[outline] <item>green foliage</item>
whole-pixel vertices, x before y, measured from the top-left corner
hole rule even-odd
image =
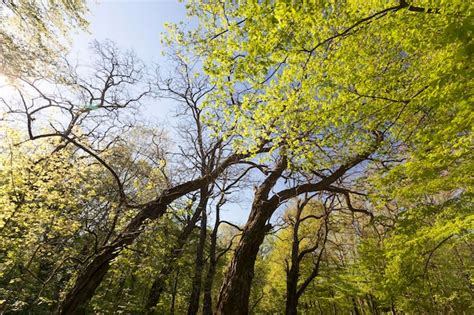
[[[84,30],[88,24],[84,17],[87,12],[86,2],[81,0],[37,1],[12,1],[3,1],[0,7],[0,40],[1,44],[0,53],[0,74],[11,79],[21,76],[26,76],[36,73],[45,75],[47,71],[51,73],[56,70],[57,60],[64,52],[68,38],[68,32],[73,28],[80,28]]]
[[[97,291],[89,307],[91,313],[117,314],[136,314],[145,312],[144,308],[152,280],[156,277],[156,273],[164,267],[167,260],[175,245],[182,226],[169,218],[165,218],[157,224],[148,224],[146,232],[142,234],[136,244],[123,252],[113,263],[111,271]],[[157,307],[157,314],[165,314],[170,312],[170,303],[176,273],[178,277],[176,312],[181,313],[186,310],[187,297],[186,292],[191,291],[191,278],[182,275],[192,274],[193,270],[192,265],[188,263],[193,260],[195,243],[199,236],[195,234],[191,238],[189,246],[185,248],[185,252],[175,264],[173,271],[166,280],[166,285],[163,297]]]
[[[192,5],[191,13],[199,17],[201,29],[189,35],[174,29],[169,38],[174,36],[204,57],[204,68],[217,88],[208,101],[223,109],[233,133],[243,137],[236,145],[242,150],[252,150],[264,139],[270,140],[278,147],[285,146],[295,158],[295,163],[313,167],[324,167],[335,160],[342,160],[352,152],[361,152],[370,142],[370,133],[374,130],[385,131],[387,144],[400,143],[417,152],[433,151],[418,164],[429,167],[428,158],[433,160],[442,155],[444,159],[466,160],[472,140],[470,133],[473,118],[466,97],[471,89],[470,71],[466,68],[470,55],[470,38],[472,7],[464,1],[422,3],[440,9],[441,15],[410,11],[397,5],[399,1],[372,1],[370,5],[361,5],[358,1],[317,2],[300,5],[290,1],[238,4],[219,5],[213,2],[205,5]],[[235,105],[225,103],[231,94]],[[446,154],[448,149],[456,150],[455,154]]]
[[[373,147],[374,139],[383,135],[383,142],[375,148],[368,162],[358,165],[356,173],[334,184],[361,190],[357,207],[368,209],[375,216],[371,219],[351,211],[347,201],[338,201],[339,209],[330,215],[328,240],[324,248],[319,273],[298,301],[302,314],[399,312],[409,314],[461,314],[474,312],[472,233],[474,229],[473,200],[473,149],[472,72],[469,66],[472,56],[472,4],[468,1],[369,1],[344,0],[303,2],[287,1],[268,1],[237,3],[189,1],[189,14],[198,18],[200,26],[188,33],[171,24],[165,42],[176,47],[181,60],[194,56],[214,87],[206,96],[207,124],[232,144],[235,151],[256,153],[262,142],[272,147],[270,154],[255,155],[266,165],[268,155],[287,155],[294,178],[325,175],[351,158]],[[150,146],[156,139],[165,140],[164,134],[151,128],[136,127],[122,133],[112,145],[98,155],[115,170],[130,208],[119,198],[115,179],[93,158],[55,140],[40,139],[31,144],[16,130],[2,130],[0,145],[0,311],[42,314],[51,313],[77,276],[81,266],[108,245],[139,211],[140,206],[151,201],[172,184],[166,167],[164,147]],[[173,215],[146,224],[135,242],[121,251],[85,311],[91,313],[143,314],[152,279],[163,269],[183,227],[176,218],[190,216],[181,200],[173,204]],[[63,46],[57,35],[65,33],[71,25],[86,26],[84,1],[46,1],[43,5],[30,0],[5,3],[0,31],[2,73],[11,76],[29,74],[54,61]],[[294,225],[289,224],[264,243],[256,263],[250,306],[255,313],[279,313],[283,312]],[[187,310],[197,237],[194,233],[169,278],[155,313],[170,314],[173,295],[177,314]],[[313,247],[323,220],[307,220],[300,227],[300,251]],[[212,290],[217,297],[225,266],[231,258],[231,250],[221,258]],[[312,272],[315,256],[310,254],[301,261],[299,284]],[[234,240],[234,230],[219,230],[218,253]],[[321,213],[317,202],[303,212],[303,216]],[[295,209],[288,209],[283,218],[290,223]],[[80,108],[89,115],[97,105]]]
[[[373,132],[383,133],[384,141],[372,157],[376,163],[363,168],[360,180],[369,192],[371,210],[378,216],[374,222],[386,225],[373,227],[379,233],[364,237],[359,253],[349,255],[343,267],[328,263],[324,272],[330,277],[326,287],[335,283],[344,283],[322,298],[335,302],[344,310],[351,309],[353,302],[348,297],[359,298],[371,296],[365,307],[384,310],[400,309],[406,312],[461,312],[470,309],[468,289],[473,284],[449,283],[460,276],[448,267],[450,262],[454,270],[457,263],[442,255],[439,259],[437,246],[446,247],[446,252],[457,251],[466,254],[462,245],[472,235],[472,218],[473,154],[472,72],[469,66],[472,55],[472,3],[460,1],[372,1],[368,4],[357,1],[324,1],[298,4],[293,1],[251,2],[243,4],[219,3],[215,1],[202,5],[192,1],[188,4],[190,14],[199,18],[200,28],[186,34],[174,25],[167,39],[202,56],[204,68],[217,88],[207,98],[207,105],[221,109],[228,124],[214,126],[218,132],[235,136],[234,147],[242,151],[256,151],[263,141],[270,142],[277,152],[289,155],[294,170],[307,171],[331,168],[370,146]],[[281,293],[281,271],[269,274],[275,287],[267,292]],[[388,203],[394,209],[387,217],[385,208]],[[473,260],[461,255],[465,264],[471,265]],[[446,274],[446,284],[442,282],[441,274]],[[387,229],[387,223],[395,223],[393,227]],[[369,274],[360,273],[359,266]],[[282,250],[276,241],[275,248]]]
[[[50,155],[57,143],[45,141],[35,143],[21,143],[21,135],[12,130],[3,130],[0,152],[0,171],[1,175],[0,194],[0,242],[2,246],[0,250],[0,292],[1,308],[15,311],[26,310],[33,312],[44,312],[55,304],[64,285],[74,272],[74,258],[79,256],[81,248],[87,239],[81,236],[83,205],[97,196],[96,190],[100,185],[98,178],[92,175],[97,169],[85,166],[80,160],[72,160],[71,152],[66,150]]]
[[[431,312],[433,308],[456,313],[472,309],[471,293],[473,276],[472,271],[474,264],[469,255],[468,243],[472,243],[472,232],[474,225],[472,195],[461,195],[447,201],[440,198],[434,203],[408,210],[401,214],[396,228],[390,234],[384,245],[385,254],[387,260],[385,286],[395,293],[400,308],[405,310],[418,309],[424,312]]]

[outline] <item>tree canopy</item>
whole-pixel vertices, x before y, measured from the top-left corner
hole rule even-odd
[[[86,27],[86,7],[83,1],[7,2],[2,6],[5,19],[0,28],[3,54],[0,60],[3,74],[20,79],[7,85],[16,94],[1,99],[0,193],[0,312],[47,314],[176,314],[339,314],[467,314],[473,312],[473,155],[472,70],[472,3],[461,1],[294,1],[228,2],[191,0],[186,5],[189,16],[199,22],[188,27],[170,24],[163,40],[172,74],[148,67],[131,51],[122,51],[113,41],[92,42],[93,55],[87,68],[75,64],[64,55],[64,42],[56,36],[76,27]],[[138,116],[145,102],[155,103],[171,99],[176,109],[176,127],[147,123]],[[236,211],[240,205],[251,211],[244,225],[225,220],[224,211]]]

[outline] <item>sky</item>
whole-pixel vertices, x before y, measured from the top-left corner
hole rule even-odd
[[[113,40],[121,49],[133,49],[136,53],[145,63],[150,65],[156,63],[160,65],[160,69],[166,69],[166,61],[162,55],[163,48],[160,41],[161,33],[165,32],[164,23],[185,21],[185,25],[191,26],[191,21],[187,18],[184,4],[176,0],[122,1],[112,1],[89,2],[90,12],[88,16],[89,26],[88,33],[76,31],[71,37],[72,42],[70,56],[80,61],[87,60],[89,43],[93,40]],[[221,219],[244,225],[248,217],[253,189],[250,187],[241,195],[239,202],[228,205],[222,209]],[[165,100],[155,100],[144,105],[143,112],[144,116],[165,126],[171,128],[169,124],[173,122],[173,105]]]
[[[72,34],[71,58],[76,58],[80,61],[86,60],[89,55],[89,45],[91,41],[96,40],[100,41],[111,40],[115,42],[120,49],[126,50],[131,49],[148,65],[159,64],[161,69],[166,69],[166,62],[162,54],[163,48],[160,41],[161,35],[165,31],[164,24],[168,22],[176,23],[188,20],[184,4],[178,1],[166,0],[157,0],[139,1],[135,0],[121,1],[104,0],[99,2],[95,1],[88,2],[89,12],[87,18],[90,24],[87,32],[77,31]],[[161,122],[169,120],[172,112],[169,102],[162,101],[147,105],[147,116],[156,119]]]

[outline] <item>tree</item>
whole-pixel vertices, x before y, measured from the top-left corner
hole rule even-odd
[[[308,177],[302,182],[297,182],[286,189],[281,190],[275,193],[270,196],[270,192],[275,186],[278,180],[283,174],[284,170],[288,167],[288,163],[285,157],[278,160],[276,166],[269,174],[258,188],[256,189],[251,212],[248,220],[243,230],[242,235],[233,258],[229,267],[220,293],[218,305],[218,313],[247,312],[249,296],[255,261],[257,256],[260,245],[262,244],[266,233],[271,229],[271,225],[267,223],[278,207],[283,203],[304,193],[320,191],[334,191],[348,193],[343,187],[339,187],[332,185],[337,181],[342,179],[346,172],[350,170],[366,159],[372,153],[372,149],[366,153],[359,156],[354,157],[347,163],[338,167],[327,176],[317,177],[315,179]],[[380,137],[376,142],[377,143],[381,141]],[[235,307],[239,304],[239,308]]]
[[[2,1],[0,8],[0,41],[1,45],[0,52],[0,73],[10,78],[21,76],[28,76],[34,73],[39,73],[47,71],[55,71],[50,67],[57,65],[57,59],[63,55],[65,51],[64,41],[69,30],[76,27],[85,29],[88,24],[84,16],[87,12],[86,2],[81,0],[45,1],[32,1],[28,2],[12,0]]]
[[[465,211],[471,208],[473,198],[463,194],[455,197],[444,195],[428,198],[423,204],[415,205],[404,211],[399,212],[395,226],[386,233],[384,242],[376,246],[368,240],[363,249],[363,258],[365,252],[383,256],[382,264],[378,268],[383,276],[382,280],[369,272],[371,279],[382,282],[378,285],[372,285],[379,290],[376,294],[384,304],[388,299],[395,305],[399,311],[416,310],[420,312],[434,312],[438,310],[445,312],[463,312],[472,308],[471,297],[471,285],[468,279],[472,277],[466,264],[473,264],[466,247],[472,235],[469,231],[474,226],[472,215]],[[362,259],[363,265],[369,263],[366,259]]]
[[[307,196],[302,201],[297,203],[296,212],[292,218],[288,213],[288,219],[290,223],[292,231],[291,236],[291,254],[290,259],[285,260],[286,283],[287,287],[286,300],[286,305],[285,314],[297,314],[298,301],[300,297],[314,278],[318,275],[322,257],[329,232],[328,220],[329,210],[323,207],[325,213],[318,213],[312,214],[311,212],[307,215],[302,215],[303,211],[308,204],[311,198]],[[299,247],[303,243],[305,236],[300,236],[300,227],[303,221],[310,219],[317,220],[324,218],[325,217],[324,224],[321,224],[318,230],[316,239],[304,248]],[[309,274],[299,286],[300,270],[302,261],[307,255],[315,253],[317,249],[319,252],[314,260],[314,266]]]
[[[204,113],[199,102],[212,90],[206,76],[200,76],[192,66],[193,62],[188,62],[176,52],[169,58],[176,64],[175,73],[175,78],[162,79],[159,75],[156,80],[157,94],[161,97],[177,101],[179,114],[183,119],[179,131],[183,140],[179,147],[182,163],[187,166],[181,167],[183,174],[188,167],[191,174],[198,170],[200,175],[204,176],[225,158],[225,144],[221,138],[212,139],[208,136],[209,132],[203,120]],[[194,197],[198,202],[193,215],[182,231],[175,249],[171,252],[169,263],[157,275],[152,284],[147,303],[148,312],[152,313],[155,306],[158,302],[163,290],[164,280],[172,270],[173,266],[172,261],[179,257],[197,222],[200,221],[200,234],[196,256],[192,290],[189,300],[188,314],[196,314],[199,307],[202,274],[204,267],[204,253],[207,236],[207,209],[214,190],[214,180],[200,188],[198,195]]]
[[[0,291],[0,309],[21,312],[47,313],[59,302],[59,295],[64,285],[74,274],[78,259],[82,258],[81,251],[89,247],[92,240],[84,230],[84,220],[90,210],[86,205],[91,203],[90,199],[97,199],[107,180],[96,165],[87,167],[87,160],[74,157],[72,149],[65,149],[51,154],[60,143],[43,139],[34,144],[24,142],[25,134],[9,128],[2,130],[2,138],[0,152],[2,179],[0,193],[0,202],[2,210],[0,214],[0,240],[2,247],[0,254],[0,281],[2,289]]]
[[[368,160],[391,161],[389,168],[404,158],[401,168],[408,167],[418,159],[417,168],[432,174],[432,163],[419,153],[429,151],[441,161],[438,170],[446,170],[449,177],[458,173],[448,165],[464,165],[469,158],[470,120],[463,94],[468,91],[466,64],[468,55],[465,51],[471,6],[460,1],[442,5],[427,2],[425,7],[412,5],[405,1],[377,2],[367,7],[355,2],[319,3],[300,5],[287,2],[237,5],[212,3],[202,6],[190,5],[191,13],[199,17],[201,28],[188,35],[175,28],[174,35],[204,58],[204,68],[217,88],[207,98],[209,105],[222,109],[232,129],[224,131],[241,136],[233,143],[240,152],[253,152],[260,139],[266,139],[280,156],[290,162],[293,170],[315,172],[325,178],[332,176],[320,172],[327,169],[337,172],[337,166],[346,170],[362,162],[354,156],[365,156]],[[260,188],[254,201],[252,213],[222,290],[218,313],[246,312],[250,282],[256,253],[265,233],[260,232],[245,243],[247,230],[254,225],[261,231],[275,209],[265,211],[269,202],[268,193],[285,169],[284,162],[280,163]],[[372,156],[365,154],[372,144],[370,138],[374,132],[384,137]],[[460,177],[453,185],[457,187],[466,185]],[[455,148],[447,156],[445,147]],[[252,247],[251,253],[242,249],[247,246]],[[368,164],[361,164],[357,168],[366,168]],[[239,264],[239,258],[248,262]],[[260,209],[259,201],[266,205]]]
[[[4,103],[12,114],[23,115],[26,119],[30,141],[45,138],[59,138],[64,142],[62,146],[71,144],[88,155],[108,171],[114,180],[120,206],[126,209],[140,209],[128,222],[121,225],[114,232],[109,234],[105,243],[83,264],[75,282],[64,296],[59,313],[68,313],[84,307],[91,298],[110,267],[111,261],[118,256],[121,250],[132,243],[139,236],[146,221],[159,219],[164,215],[171,204],[181,198],[212,183],[224,170],[250,155],[246,153],[231,153],[220,161],[214,161],[210,169],[206,169],[205,175],[179,183],[170,182],[159,163],[155,170],[163,175],[165,180],[164,186],[152,186],[156,196],[148,196],[145,202],[131,198],[135,189],[129,186],[127,178],[122,176],[106,156],[106,152],[110,145],[104,145],[105,150],[101,147],[105,141],[120,142],[120,131],[129,126],[120,119],[126,109],[133,109],[149,92],[149,86],[142,84],[143,67],[132,53],[119,54],[112,43],[108,42],[103,45],[98,43],[94,44],[98,57],[97,66],[89,79],[83,79],[72,66],[68,66],[68,80],[61,83],[56,87],[65,89],[61,95],[51,95],[51,93],[43,93],[38,80],[23,80],[26,86],[40,97],[28,103],[25,95],[20,89],[21,102],[18,108],[6,102]],[[42,114],[57,109],[66,115],[66,126],[61,120],[51,124],[45,129],[37,130],[41,124]],[[260,150],[267,151],[263,144]],[[64,98],[71,94],[71,99]]]
[[[167,78],[150,78],[144,64],[131,52],[122,52],[112,42],[92,43],[97,58],[92,68],[80,68],[52,53],[42,61],[27,55],[52,37],[43,34],[67,27],[61,18],[67,16],[80,23],[82,2],[51,4],[6,3],[9,20],[23,16],[32,26],[32,45],[16,46],[14,33],[1,34],[11,39],[9,49],[22,49],[31,62],[18,64],[7,60],[5,70],[16,78],[13,98],[1,98],[2,119],[9,127],[24,121],[26,134],[15,136],[8,130],[0,155],[2,179],[0,183],[0,241],[7,246],[0,251],[0,309],[24,312],[74,314],[83,312],[198,313],[202,300],[204,314],[245,314],[255,312],[281,312],[284,303],[269,305],[268,295],[286,297],[286,312],[337,313],[461,313],[472,309],[472,213],[472,112],[470,106],[471,74],[468,65],[471,53],[472,4],[461,1],[374,1],[367,5],[350,0],[307,3],[287,1],[253,3],[189,2],[189,14],[196,16],[200,26],[188,32],[172,25],[165,40],[171,47],[178,69]],[[162,128],[143,125],[136,114],[144,100],[174,99],[180,105],[182,124],[175,148]],[[222,206],[254,186],[249,219],[242,228],[221,219]],[[280,209],[292,203],[296,208],[285,213],[287,226],[277,231]],[[58,21],[44,22],[35,18],[53,12]],[[77,4],[78,14],[66,12]],[[47,71],[45,61],[53,66],[54,72]],[[208,228],[214,210],[214,228]],[[231,234],[222,228],[232,226]]]

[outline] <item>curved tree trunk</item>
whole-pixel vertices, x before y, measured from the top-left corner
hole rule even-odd
[[[216,166],[213,171],[197,179],[189,181],[171,188],[163,192],[160,197],[146,205],[131,221],[124,230],[111,244],[104,247],[99,254],[94,257],[84,268],[76,280],[73,286],[66,294],[64,299],[59,303],[57,314],[79,314],[78,311],[88,303],[110,267],[110,263],[120,252],[126,246],[132,244],[142,231],[142,225],[147,220],[155,220],[161,217],[166,211],[168,205],[177,199],[187,194],[211,183],[228,167],[247,156],[243,154],[234,154],[227,157],[221,164]]]
[[[142,211],[129,223],[124,232],[119,235],[109,246],[103,248],[102,251],[91,260],[77,278],[72,289],[68,291],[64,299],[60,304],[57,313],[66,315],[83,313],[83,309],[85,305],[92,297],[95,291],[101,282],[110,267],[110,263],[119,253],[123,247],[131,244],[138,236],[141,232],[141,226],[147,218],[155,219],[160,217],[166,212],[167,204],[159,204],[157,205],[151,205]]]

